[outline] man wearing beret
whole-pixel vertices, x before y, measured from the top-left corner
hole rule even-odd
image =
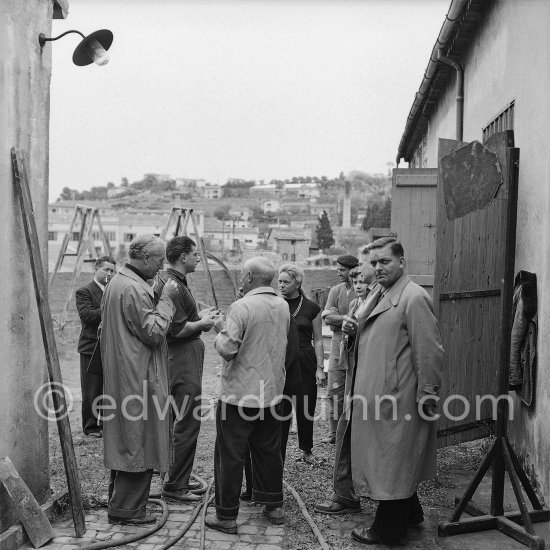
[[[340,344],[342,340],[342,323],[349,309],[349,304],[356,296],[349,275],[350,270],[359,265],[358,259],[350,255],[344,255],[337,258],[337,275],[342,282],[331,288],[322,317],[332,331],[332,338],[329,362],[328,378],[329,426],[329,435],[321,442],[334,444],[335,440],[338,421],[343,411],[346,372],[345,365],[340,364]]]

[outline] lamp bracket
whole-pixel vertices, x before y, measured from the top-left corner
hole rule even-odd
[[[54,38],[50,37],[50,38],[46,37],[44,33],[40,33],[38,41],[39,41],[40,47],[43,47],[47,41],[55,41],[70,33],[75,33],[79,34],[82,38],[86,38],[84,34],[77,30],[69,30]]]

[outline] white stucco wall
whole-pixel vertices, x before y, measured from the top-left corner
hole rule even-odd
[[[550,279],[550,141],[546,134],[550,128],[550,34],[547,29],[550,18],[550,2],[543,0],[497,0],[487,16],[462,63],[465,69],[464,130],[464,141],[482,140],[482,130],[510,101],[515,100],[514,130],[516,147],[520,148],[519,192],[515,273],[521,269],[537,273],[538,279],[539,315],[538,365],[536,406],[530,414],[516,400],[516,420],[510,424],[510,436],[518,453],[523,456],[526,464],[536,475],[546,500],[550,501],[550,363]],[[455,139],[455,83],[452,82],[431,118],[428,131],[427,167],[437,167],[438,138]]]
[[[40,503],[49,497],[48,423],[39,417],[33,407],[33,397],[36,389],[47,380],[45,358],[29,261],[19,205],[14,194],[10,149],[15,146],[26,153],[26,164],[44,265],[47,267],[47,235],[49,90],[51,71],[51,49],[47,46],[41,55],[38,39],[40,31],[50,36],[53,0],[0,0],[0,129],[0,219],[2,223],[2,238],[0,242],[0,281],[0,347],[2,354],[0,365],[0,456],[9,456],[20,474]],[[14,511],[5,491],[0,489],[0,533],[14,521]]]

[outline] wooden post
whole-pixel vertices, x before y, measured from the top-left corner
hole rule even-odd
[[[208,279],[215,306],[218,309],[218,302],[215,290],[211,273],[209,268],[207,255],[202,238],[200,235],[193,211],[193,209],[189,209],[189,213],[187,217],[186,215],[187,222],[190,216],[192,222],[194,231],[196,236],[196,240],[201,256],[201,260]]]
[[[103,242],[105,254],[112,256],[112,251],[108,237],[103,228],[103,227],[99,212],[99,209],[96,208],[94,211],[94,215],[97,221],[98,226],[101,237]],[[93,217],[92,219],[92,226],[93,224]]]
[[[0,459],[0,479],[7,492],[10,497],[17,516],[21,521],[34,547],[37,548],[43,545],[54,537],[54,533],[46,515],[30,490],[19,475],[15,467],[8,456]]]
[[[12,148],[11,153],[15,190],[19,200],[23,224],[29,255],[46,358],[51,387],[55,390],[62,387],[62,379],[47,294],[46,278],[43,267],[31,198],[22,152]],[[80,484],[64,391],[52,391],[53,400],[71,503],[76,536],[81,538],[86,531]]]

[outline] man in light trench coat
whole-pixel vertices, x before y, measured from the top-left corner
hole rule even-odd
[[[167,471],[170,464],[170,448],[167,363],[167,346],[165,337],[175,311],[173,300],[178,292],[174,281],[165,284],[157,305],[155,305],[153,289],[148,283],[163,265],[165,254],[165,242],[153,235],[143,235],[134,239],[129,246],[129,261],[113,278],[107,287],[102,302],[102,329],[100,337],[102,359],[104,370],[104,400],[103,404],[104,458],[106,467],[112,469],[109,488],[108,519],[110,523],[137,525],[154,523],[156,518],[146,512],[153,469]]]
[[[385,237],[370,244],[369,257],[376,281],[367,299],[357,313],[357,323],[347,322],[343,329],[355,338],[355,366],[350,400],[338,426],[334,475],[334,489],[330,503],[316,506],[317,511],[329,514],[341,514],[361,511],[359,496],[368,497],[379,501],[373,525],[352,530],[352,538],[365,544],[398,543],[406,536],[407,526],[423,522],[423,511],[416,492],[419,482],[434,477],[436,469],[436,403],[440,387],[442,362],[444,353],[431,299],[425,290],[409,279],[405,272],[404,252],[401,243],[392,237]]]

